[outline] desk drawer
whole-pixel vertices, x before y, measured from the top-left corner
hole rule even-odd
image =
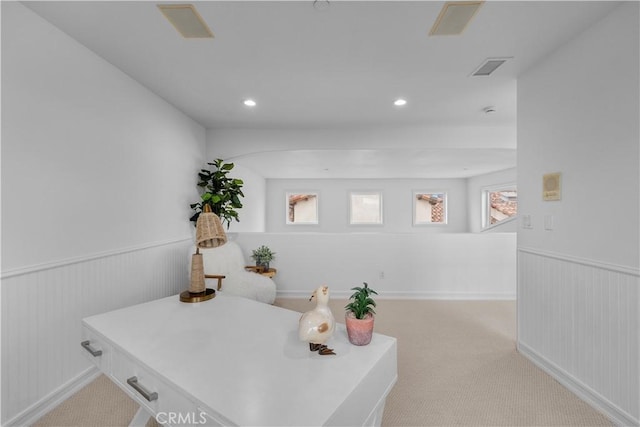
[[[112,361],[112,377],[134,400],[147,409],[149,413],[155,417],[159,423],[168,426],[192,425],[200,423],[200,413],[197,409],[196,404],[173,388],[169,384],[162,380],[153,372],[144,367],[127,355],[118,350],[114,350]]]
[[[82,331],[81,350],[83,354],[105,374],[110,374],[111,366],[112,348],[106,341],[89,329],[83,326]]]

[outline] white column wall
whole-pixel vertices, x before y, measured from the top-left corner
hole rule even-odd
[[[586,400],[602,410],[620,425],[640,425],[640,326],[638,314],[640,309],[640,163],[639,150],[640,36],[639,32],[640,6],[637,2],[622,2],[612,13],[558,50],[520,78],[518,84],[518,183],[520,215],[531,215],[532,229],[518,229],[518,349]],[[561,201],[542,201],[542,174],[561,172]]]

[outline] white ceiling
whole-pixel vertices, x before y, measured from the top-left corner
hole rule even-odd
[[[444,3],[439,1],[331,1],[328,8],[317,10],[309,1],[191,1],[216,35],[213,39],[188,40],[181,38],[152,2],[43,1],[23,3],[62,30],[209,129],[232,128],[255,129],[352,129],[477,127],[502,130],[495,135],[510,135],[507,139],[472,148],[451,147],[445,136],[428,147],[404,149],[344,145],[337,149],[279,149],[275,156],[268,147],[248,148],[233,160],[270,178],[325,176],[306,172],[326,169],[317,162],[340,159],[325,177],[369,178],[374,177],[458,177],[515,167],[515,132],[503,132],[516,126],[516,79],[526,70],[609,12],[617,2],[573,1],[534,2],[486,1],[462,36],[427,36]],[[513,57],[490,77],[469,77],[472,72],[488,57]],[[403,108],[393,107],[392,100],[403,96],[409,103]],[[259,103],[253,110],[244,106],[241,100],[251,97]],[[495,105],[497,112],[487,115],[482,108]],[[474,173],[466,172],[464,164],[474,164]]]

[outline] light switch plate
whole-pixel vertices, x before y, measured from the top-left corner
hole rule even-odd
[[[554,216],[549,214],[544,216],[544,229],[550,231],[554,229]]]

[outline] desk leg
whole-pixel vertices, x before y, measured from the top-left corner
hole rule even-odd
[[[149,414],[142,405],[139,409],[131,421],[129,425],[129,427],[145,427],[149,419],[151,418],[151,414]]]

